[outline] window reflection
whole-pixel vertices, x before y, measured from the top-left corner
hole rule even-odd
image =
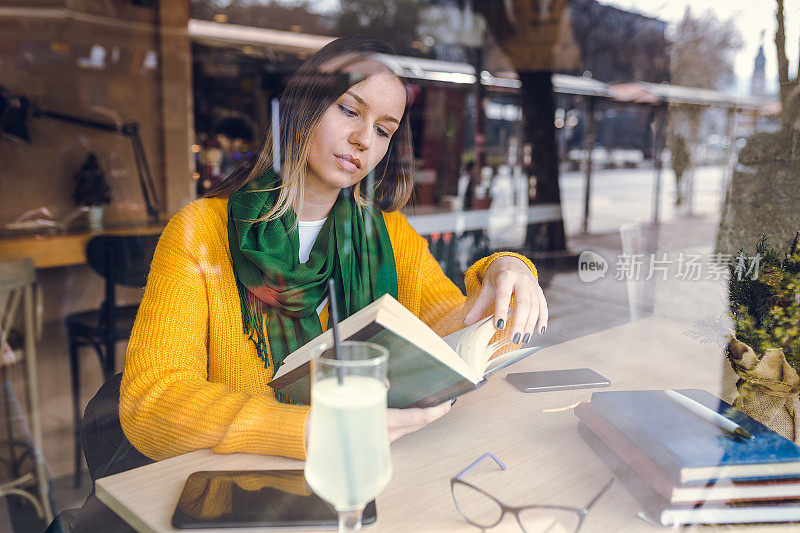
[[[273,120],[271,102],[281,95],[287,80],[305,59],[338,35],[364,34],[388,40],[399,54],[384,59],[408,84],[415,182],[413,200],[403,211],[449,277],[463,288],[464,272],[475,260],[499,250],[516,250],[536,262],[553,317],[545,341],[555,344],[652,316],[680,322],[688,336],[706,341],[720,354],[712,369],[718,396],[733,400],[736,380],[723,351],[732,330],[773,340],[782,337],[762,324],[744,325],[748,317],[731,318],[728,282],[738,256],[751,267],[763,233],[780,256],[788,257],[800,222],[797,208],[798,6],[794,1],[741,4],[575,0],[525,1],[422,0],[234,1],[211,0],[74,2],[21,0],[0,6],[0,262],[32,257],[43,296],[43,333],[38,345],[44,456],[59,492],[74,475],[72,400],[65,316],[98,306],[105,296],[98,276],[87,266],[84,248],[92,235],[108,232],[158,234],[173,213],[206,193],[258,151]],[[82,408],[104,380],[101,369],[86,355],[78,399]],[[105,184],[99,202],[75,201],[89,160],[92,174]],[[764,297],[763,307],[789,320],[787,281]],[[3,384],[21,396],[26,376],[13,368]],[[138,303],[143,291],[124,287],[117,296],[121,305]],[[799,333],[783,323],[787,347]],[[116,346],[118,367],[124,359],[125,343]],[[784,22],[780,26],[774,11],[781,4]]]

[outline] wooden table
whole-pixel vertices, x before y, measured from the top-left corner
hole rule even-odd
[[[509,470],[501,472],[487,462],[470,473],[467,478],[511,505],[538,504],[584,505],[613,474],[578,434],[576,417],[568,406],[590,398],[592,389],[528,394],[520,393],[498,374],[480,389],[460,398],[450,413],[418,432],[404,437],[392,445],[394,475],[388,487],[377,499],[378,521],[366,531],[412,532],[477,531],[456,513],[449,490],[450,478],[488,450],[504,461]],[[685,335],[690,326],[662,318],[652,317],[547,348],[512,367],[514,372],[589,366],[612,380],[611,390],[666,388],[705,388],[729,400],[734,392],[735,377],[730,371],[719,347],[699,343]],[[187,475],[197,470],[299,468],[303,463],[282,458],[241,454],[221,455],[202,450],[96,481],[97,496],[139,531],[174,531],[169,522]],[[617,481],[586,517],[582,532],[664,531],[637,518],[640,506],[622,483]],[[714,531],[741,530],[797,531],[796,525],[748,526],[714,527]],[[513,518],[507,515],[493,531],[521,531]],[[701,527],[684,529],[701,531]]]
[[[85,253],[87,242],[96,235],[150,235],[159,233],[164,229],[164,224],[154,224],[141,223],[132,225],[123,225],[98,230],[48,234],[29,234],[17,236],[0,236],[0,262],[14,260],[27,257],[32,257],[35,268],[46,268],[70,266],[85,264],[87,260]]]

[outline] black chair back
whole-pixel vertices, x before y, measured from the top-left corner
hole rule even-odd
[[[146,283],[150,265],[160,235],[102,235],[94,237],[89,241],[86,251],[88,262],[92,269],[111,283],[134,287],[143,287]]]
[[[141,288],[145,286],[150,266],[160,234],[154,235],[104,235],[93,237],[87,245],[87,259],[92,269],[105,278],[105,297],[99,316],[98,331],[105,331],[106,357],[110,358],[117,340],[116,329],[116,286],[121,285]]]
[[[150,266],[160,234],[151,235],[101,235],[93,237],[87,244],[86,252],[88,265],[105,280],[105,299],[99,308],[70,314],[66,318],[70,356],[74,424],[75,428],[75,488],[81,483],[81,441],[80,437],[81,417],[80,386],[80,361],[79,348],[92,347],[98,356],[104,378],[109,379],[116,373],[115,348],[117,341],[129,338],[138,309],[138,304],[118,306],[116,300],[116,289],[118,285],[143,288],[146,284]]]
[[[86,461],[92,481],[137,467],[154,462],[142,454],[131,445],[121,428],[119,416],[119,399],[122,374],[118,373],[104,383],[86,407],[82,423],[81,434]]]

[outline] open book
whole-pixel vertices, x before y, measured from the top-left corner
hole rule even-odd
[[[523,348],[491,358],[508,340],[489,344],[496,331],[491,316],[442,338],[417,317],[390,295],[385,295],[341,322],[339,326],[342,339],[374,342],[387,348],[389,352],[388,375],[389,382],[388,403],[390,407],[424,407],[436,405],[477,388],[487,376],[537,351],[540,347]],[[320,346],[333,347],[333,333],[328,330],[286,357],[269,385],[298,402],[310,403],[310,360]]]

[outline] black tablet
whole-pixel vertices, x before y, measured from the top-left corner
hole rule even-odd
[[[266,470],[262,471],[202,471],[191,474],[187,480],[172,518],[172,526],[179,529],[211,528],[256,527],[264,529],[337,529],[337,516],[333,508],[312,492],[306,484],[302,470]],[[367,525],[376,521],[376,508],[374,500],[365,507],[362,524]]]

